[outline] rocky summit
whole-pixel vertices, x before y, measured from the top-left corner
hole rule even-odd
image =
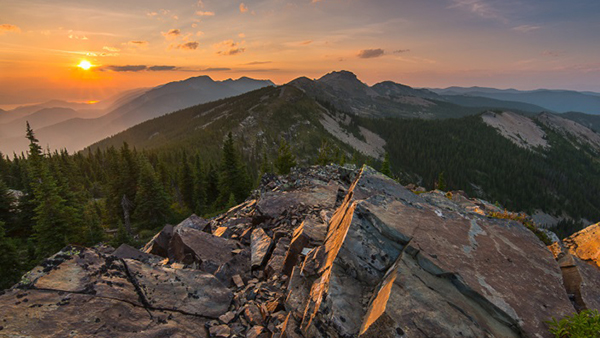
[[[577,310],[600,307],[598,251],[585,243],[598,243],[597,227],[548,247],[520,222],[490,217],[498,208],[488,203],[456,193],[412,191],[368,167],[360,168],[330,166],[296,169],[289,176],[265,176],[251,199],[208,221],[194,215],[176,226],[168,225],[140,250],[124,245],[115,250],[105,246],[90,248],[69,246],[42,263],[0,296],[0,335],[13,337],[76,336],[121,337],[379,337],[550,337],[546,321],[572,314]]]

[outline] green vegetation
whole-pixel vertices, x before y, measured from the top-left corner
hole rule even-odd
[[[577,314],[565,317],[558,321],[554,318],[548,322],[549,326],[549,331],[557,338],[589,338],[600,337],[600,315],[597,310],[584,310]]]
[[[520,148],[502,136],[493,128],[483,123],[479,116],[470,116],[458,119],[435,120],[403,119],[377,119],[357,118],[358,124],[378,133],[386,140],[393,173],[403,178],[402,173],[411,173],[410,177],[401,179],[402,183],[416,183],[432,190],[439,181],[439,176],[442,172],[448,190],[464,190],[468,195],[499,202],[510,210],[517,210],[529,213],[537,209],[556,215],[565,213],[576,219],[600,220],[600,166],[598,155],[586,146],[575,145],[564,137],[551,130],[545,130],[551,148],[547,150],[537,149],[531,150]]]
[[[497,212],[493,212],[487,215],[488,216],[493,218],[502,219],[507,219],[517,221],[523,225],[538,237],[543,243],[551,246],[552,242],[544,232],[539,230],[532,220],[526,214],[520,213],[511,213],[506,210],[501,213]]]

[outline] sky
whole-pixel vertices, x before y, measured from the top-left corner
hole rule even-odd
[[[123,90],[153,86],[194,76],[208,75],[217,80],[245,76],[273,81],[280,85],[300,76],[316,78],[335,70],[350,70],[369,86],[386,79],[416,87],[478,86],[525,89],[549,88],[600,92],[600,0],[246,0],[242,1],[210,0],[102,0],[0,0],[0,107],[58,99],[82,102],[102,100]],[[93,66],[87,70],[77,66],[84,60]]]

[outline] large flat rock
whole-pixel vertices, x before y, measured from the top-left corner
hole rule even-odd
[[[178,311],[187,314],[216,318],[227,312],[233,296],[231,291],[212,275],[198,270],[184,269],[175,269],[163,267],[151,266],[135,260],[126,259],[126,264],[135,283],[141,291],[149,306],[156,309]]]

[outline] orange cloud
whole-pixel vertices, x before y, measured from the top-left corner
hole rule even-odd
[[[10,24],[1,24],[0,27],[0,35],[5,33],[6,32],[17,32],[15,33],[21,32],[21,30],[18,26]]]
[[[186,50],[190,51],[192,50],[196,50],[199,46],[199,42],[195,41],[191,41],[185,43],[176,45],[172,45],[170,48]]]
[[[196,15],[201,16],[214,16],[215,14],[214,12],[208,11],[198,11],[197,10]]]
[[[241,3],[239,7],[241,13],[244,13],[248,11],[248,7],[243,3]]]
[[[133,40],[126,43],[128,46],[138,48],[144,48],[148,46],[149,44],[149,42],[148,41],[138,40]]]
[[[171,29],[167,32],[161,32],[161,33],[167,40],[171,40],[176,38],[181,35],[181,31],[178,29]]]

